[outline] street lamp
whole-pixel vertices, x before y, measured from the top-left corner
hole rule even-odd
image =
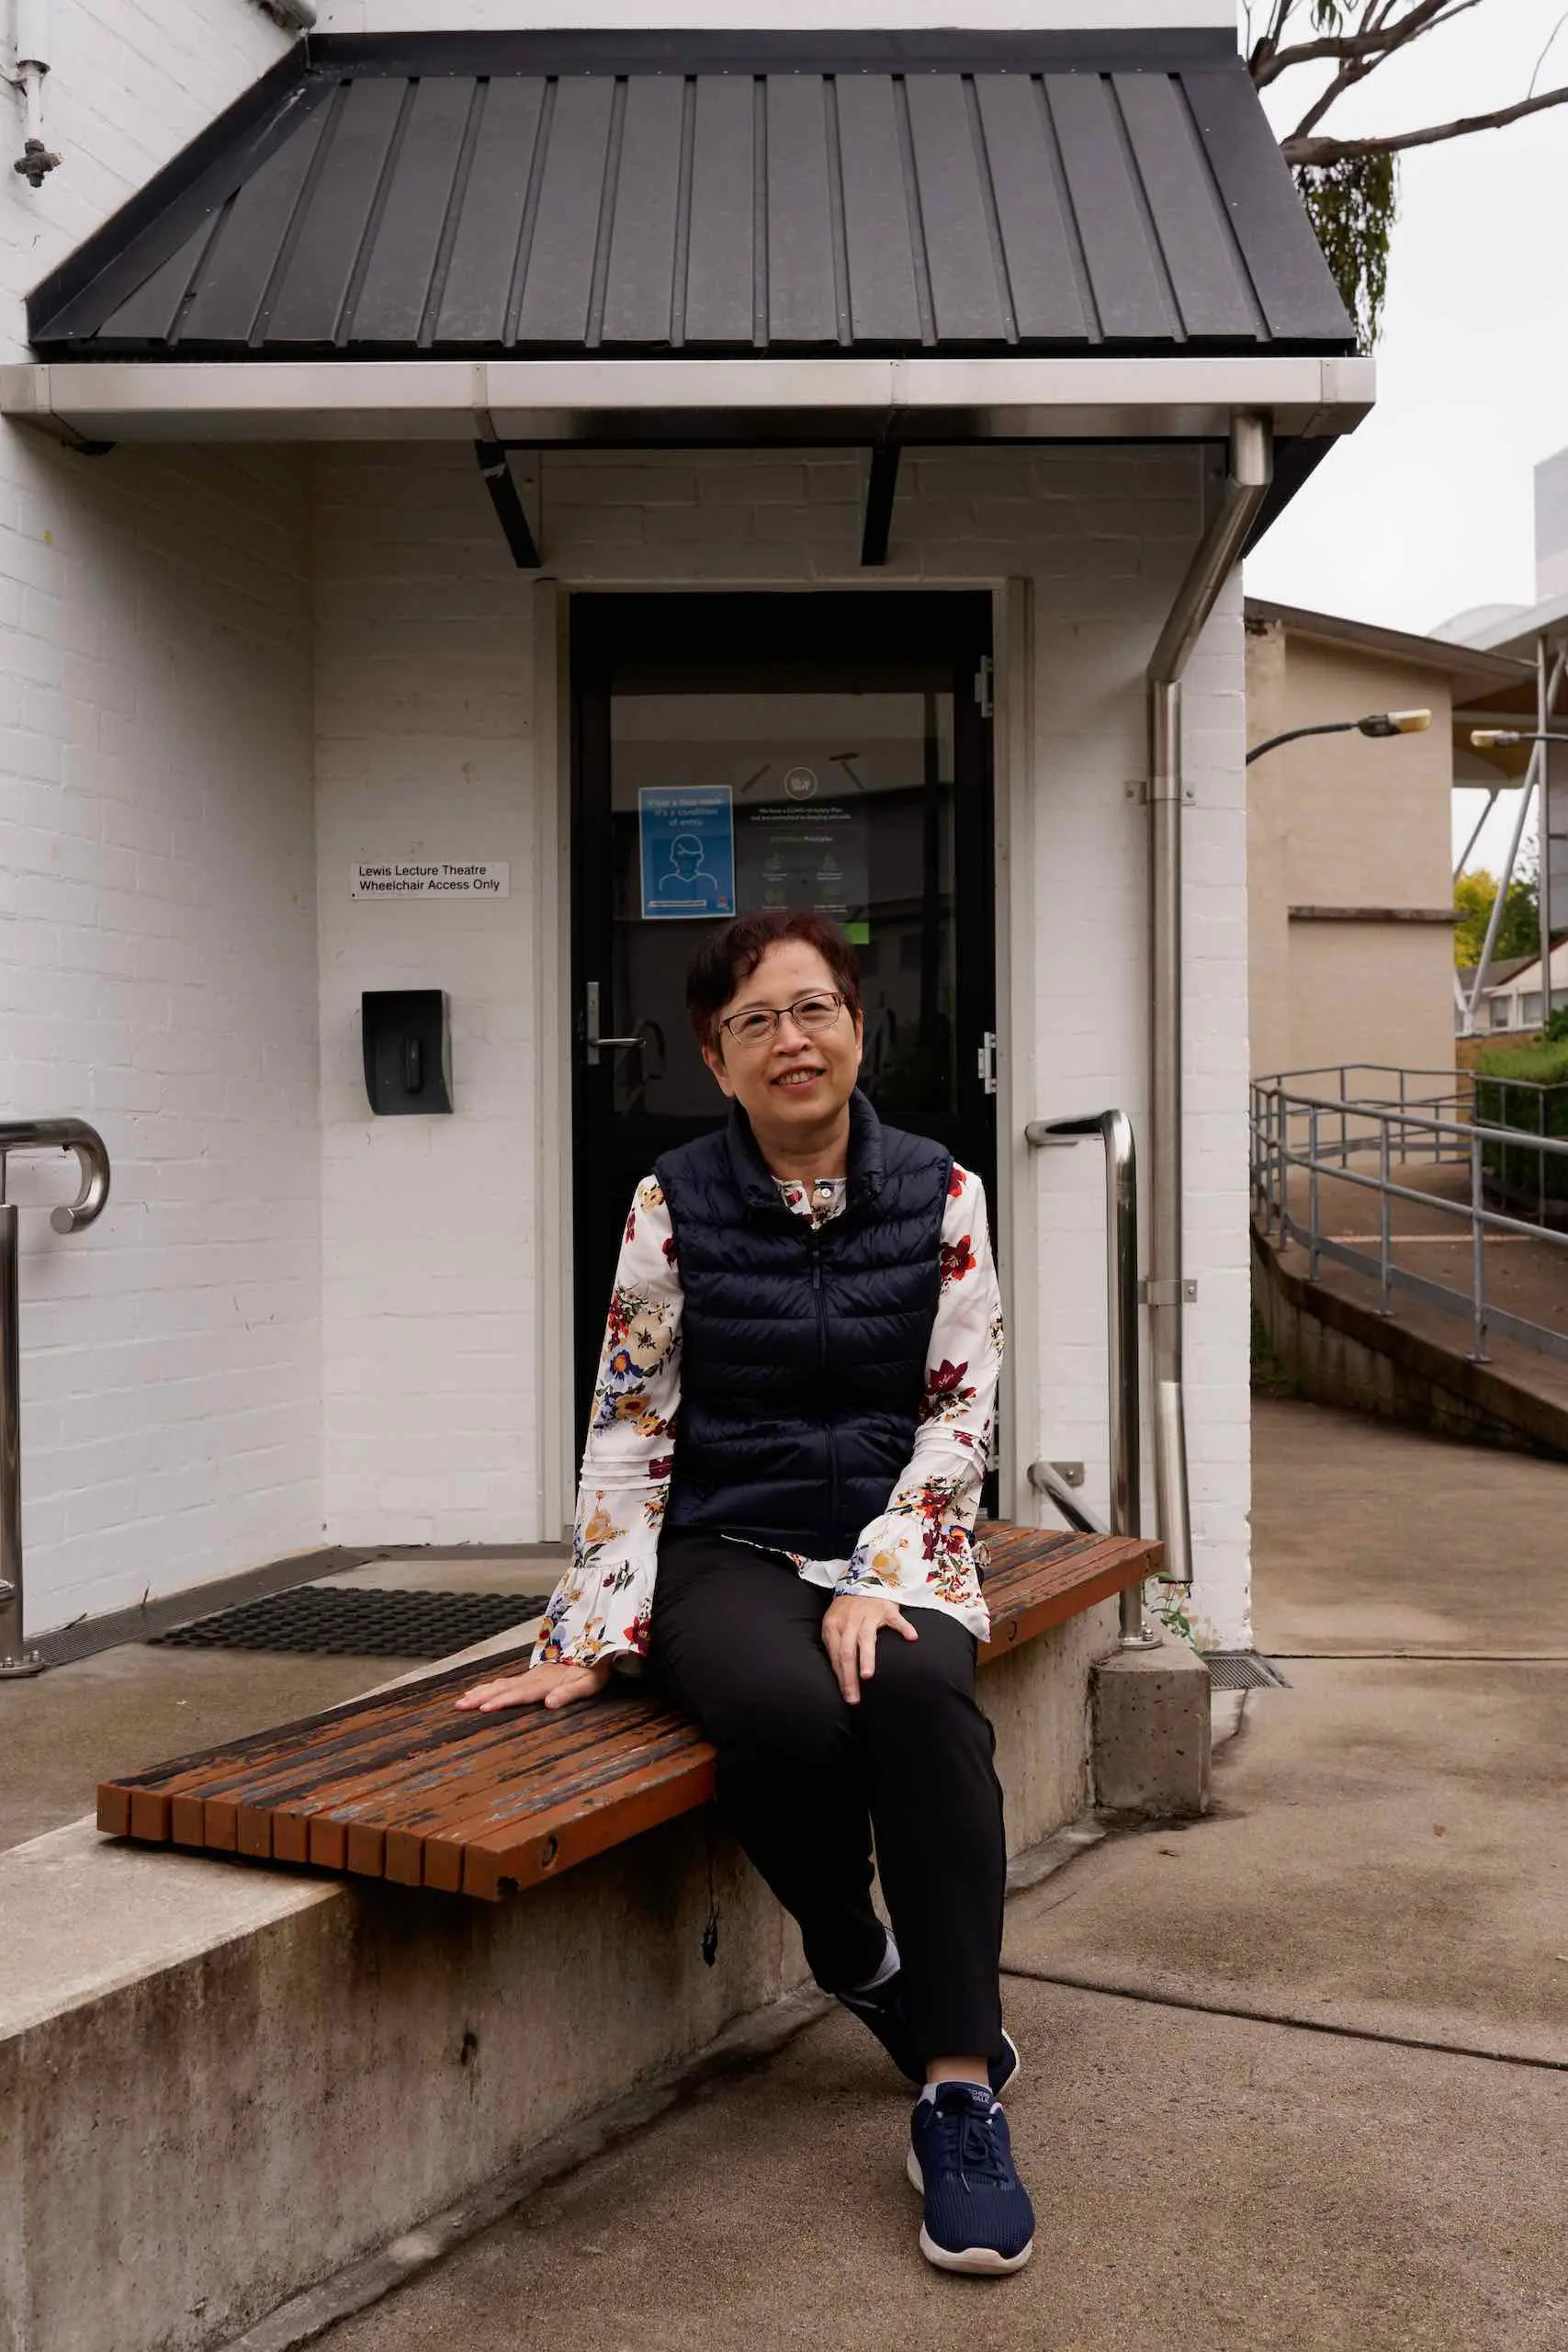
[[[1568,742],[1568,733],[1541,730],[1522,731],[1499,729],[1472,729],[1470,740],[1473,748],[1483,750],[1539,742]]]
[[[1263,741],[1247,752],[1246,758],[1248,765],[1271,750],[1301,738],[1356,730],[1370,738],[1384,738],[1424,731],[1430,726],[1430,709],[1415,709],[1372,714],[1357,719],[1297,727]]]

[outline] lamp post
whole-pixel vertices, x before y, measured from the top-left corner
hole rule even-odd
[[[1353,731],[1379,739],[1424,731],[1430,726],[1431,714],[1429,708],[1369,714],[1358,719],[1319,723],[1294,728],[1269,739],[1249,750],[1246,756],[1247,765],[1280,746],[1303,738]]]

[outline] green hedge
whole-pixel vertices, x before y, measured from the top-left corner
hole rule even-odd
[[[1568,1039],[1533,1046],[1495,1049],[1479,1057],[1474,1076],[1474,1117],[1479,1125],[1511,1127],[1529,1135],[1543,1134],[1568,1141]],[[1518,1205],[1526,1208],[1541,1189],[1541,1154],[1494,1144],[1483,1148],[1483,1168],[1503,1195],[1518,1195]],[[1544,1194],[1548,1202],[1568,1201],[1568,1156],[1545,1155]],[[1531,1081],[1525,1085],[1511,1085],[1510,1080]]]

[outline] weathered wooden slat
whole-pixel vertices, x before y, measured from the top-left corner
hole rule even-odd
[[[186,1773],[201,1767],[212,1771],[229,1760],[247,1761],[281,1747],[308,1731],[347,1722],[367,1721],[380,1713],[406,1707],[412,1697],[471,1685],[479,1669],[473,1660],[420,1679],[417,1684],[401,1685],[340,1702],[332,1708],[245,1735],[205,1749],[186,1753],[134,1774],[121,1775],[111,1786],[122,1789],[168,1789]],[[533,1645],[529,1644],[493,1655],[482,1661],[487,1673],[495,1674],[528,1659]]]
[[[462,1893],[494,1901],[513,1886],[520,1892],[710,1801],[714,1792],[714,1752],[705,1741],[698,1746],[618,1794],[615,1803],[588,1813],[549,1815],[531,1826],[526,1839],[513,1832],[475,1838],[463,1850]]]
[[[542,1801],[567,1800],[634,1766],[655,1735],[641,1705],[605,1713],[603,1702],[573,1710],[577,1723],[555,1721],[566,1737],[529,1744],[515,1723],[502,1725],[468,1769],[444,1777],[423,1769],[416,1752],[404,1775],[367,1785],[333,1786],[310,1815],[309,1859],[322,1861],[356,1843],[355,1832],[375,1833],[395,1825],[424,1834],[476,1814],[516,1785],[522,1809],[535,1811]],[[685,1735],[690,1727],[660,1709],[660,1720]]]
[[[596,1708],[572,1710],[572,1717],[547,1719],[562,1735],[546,1747],[530,1741],[530,1735],[542,1728],[513,1713],[456,1718],[468,1736],[458,1743],[412,1745],[407,1753],[358,1781],[331,1780],[311,1788],[307,1781],[271,1807],[274,1859],[296,1861],[308,1860],[311,1822],[328,1815],[344,1823],[378,1812],[390,1821],[421,1816],[423,1798],[433,1805],[443,1784],[492,1777],[497,1756],[537,1756],[536,1770],[547,1775],[554,1766],[569,1777],[574,1755],[596,1750],[604,1736],[605,1716]]]
[[[1043,1570],[1031,1589],[1019,1595],[1015,1604],[1004,1614],[993,1615],[992,1639],[980,1649],[981,1663],[1016,1648],[1158,1571],[1157,1547],[1137,1547],[1145,1556],[1128,1561],[1125,1539],[1105,1539],[1055,1573]],[[1152,1550],[1157,1555],[1152,1560],[1145,1555]]]
[[[525,1645],[103,1784],[98,1796],[98,1826],[110,1835],[393,1881],[491,1900],[557,1875],[712,1799],[715,1752],[696,1724],[654,1698],[624,1687],[552,1715],[535,1708],[478,1715],[456,1710],[460,1691],[528,1659]],[[1010,1651],[1159,1570],[1159,1545],[1127,1538],[1059,1534],[998,1523],[985,1530],[989,1562],[985,1586],[993,1635],[980,1652],[983,1662]]]
[[[449,1689],[423,1714],[409,1716],[406,1726],[382,1727],[374,1741],[328,1753],[304,1743],[290,1758],[287,1771],[248,1784],[241,1781],[208,1789],[207,1796],[239,1795],[246,1810],[265,1810],[278,1815],[314,1814],[329,1804],[347,1803],[355,1796],[394,1788],[414,1775],[461,1775],[499,1746],[511,1751],[526,1745],[535,1724],[513,1713],[484,1714],[457,1713]],[[577,1721],[566,1718],[566,1749],[574,1741],[592,1744],[596,1735],[576,1710]],[[465,1687],[472,1685],[475,1670],[469,1669]]]
[[[258,1797],[241,1808],[242,1842],[252,1814],[272,1825],[273,1851],[277,1859],[306,1860],[310,1819],[329,1810],[345,1822],[378,1800],[395,1807],[402,1800],[414,1801],[420,1789],[438,1787],[444,1780],[485,1772],[497,1750],[514,1748],[524,1728],[512,1714],[455,1715],[452,1725],[443,1725],[423,1740],[407,1743],[374,1768],[346,1776],[311,1779],[305,1758],[293,1784],[264,1801]],[[578,1724],[578,1738],[592,1743],[594,1734],[593,1724]],[[300,1850],[292,1852],[296,1833]]]
[[[514,1844],[522,1834],[533,1836],[543,1817],[592,1815],[634,1793],[643,1777],[706,1746],[695,1724],[662,1708],[641,1737],[604,1758],[603,1769],[592,1765],[564,1786],[548,1775],[524,1781],[503,1771],[490,1790],[474,1787],[466,1804],[423,1826],[427,1859],[435,1849],[462,1851],[470,1844],[492,1837]]]
[[[307,1718],[257,1744],[252,1755],[236,1759],[227,1752],[204,1770],[200,1756],[185,1759],[185,1770],[165,1783],[162,1792],[172,1798],[175,1820],[186,1824],[186,1836],[175,1829],[175,1842],[202,1842],[199,1828],[191,1836],[189,1803],[243,1797],[257,1804],[280,1801],[297,1788],[319,1785],[327,1776],[367,1769],[374,1760],[405,1755],[412,1746],[469,1736],[469,1727],[482,1719],[453,1713],[454,1693],[473,1684],[478,1670],[473,1665],[364,1702],[359,1714],[351,1708],[333,1711],[331,1717]],[[525,1646],[493,1660],[493,1668],[525,1663],[531,1648]]]

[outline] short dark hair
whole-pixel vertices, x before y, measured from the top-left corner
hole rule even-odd
[[[837,923],[806,910],[774,910],[740,916],[723,929],[705,935],[690,962],[686,986],[686,1007],[700,1046],[716,1046],[718,1017],[741,983],[754,973],[770,946],[795,940],[818,951],[827,965],[852,1014],[861,1012],[862,1003],[859,967],[853,948]]]

